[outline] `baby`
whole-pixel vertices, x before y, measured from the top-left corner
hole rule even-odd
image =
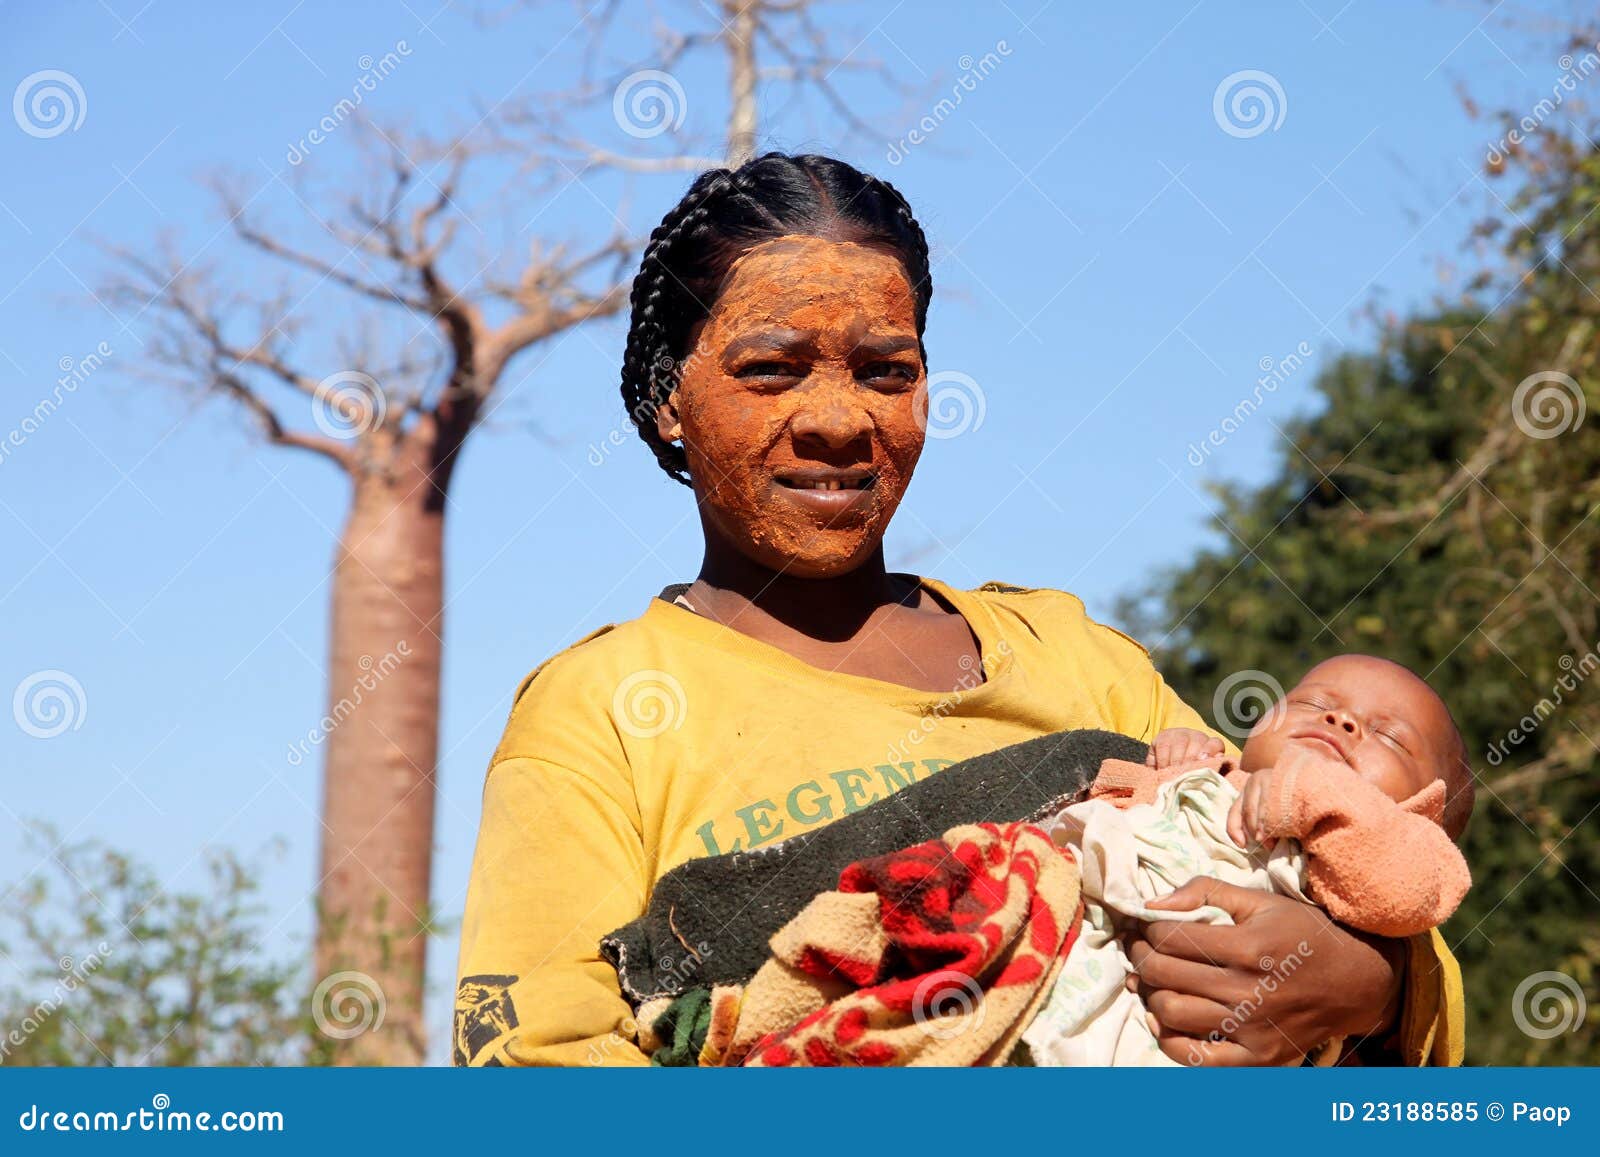
[[[1472,810],[1473,784],[1463,742],[1444,702],[1415,673],[1387,660],[1352,653],[1319,663],[1255,724],[1237,761],[1225,759],[1222,742],[1202,732],[1177,728],[1157,734],[1144,764],[1105,760],[1086,801],[1067,808],[1049,825],[1056,842],[1072,845],[1082,864],[1086,924],[1045,1007],[1024,1035],[1037,1064],[1170,1064],[1150,1032],[1142,1003],[1124,984],[1131,971],[1122,940],[1139,922],[1161,919],[1227,920],[1218,908],[1179,913],[1148,910],[1145,903],[1200,875],[1307,899],[1351,927],[1395,938],[1425,932],[1451,915],[1471,884],[1466,861],[1455,844]]]

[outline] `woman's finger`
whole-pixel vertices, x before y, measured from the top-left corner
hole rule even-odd
[[[1140,990],[1148,996],[1159,990],[1168,990],[1236,1005],[1248,995],[1249,989],[1237,973],[1232,970],[1159,952],[1141,939],[1129,943],[1129,956],[1140,984]]]
[[[1225,1037],[1236,1025],[1230,1007],[1205,998],[1164,990],[1151,993],[1145,1004],[1163,1030],[1201,1038],[1216,1034]]]
[[[1254,937],[1244,936],[1236,925],[1215,925],[1189,922],[1159,921],[1146,925],[1143,938],[1151,947],[1162,954],[1223,969],[1257,970],[1258,957],[1252,948]]]
[[[1214,1042],[1181,1034],[1163,1032],[1158,1038],[1158,1044],[1164,1054],[1179,1064],[1194,1066],[1198,1065],[1228,1067],[1250,1066],[1259,1063],[1248,1050],[1231,1041]]]

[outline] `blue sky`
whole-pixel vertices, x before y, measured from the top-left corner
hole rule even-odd
[[[820,19],[857,61],[878,61],[911,92],[896,98],[872,77],[841,69],[840,90],[881,131],[849,138],[821,104],[776,92],[765,103],[764,146],[836,153],[897,183],[933,241],[936,293],[927,339],[933,370],[965,375],[983,395],[982,424],[931,445],[890,539],[890,563],[967,586],[990,579],[1075,590],[1098,616],[1205,540],[1206,482],[1264,477],[1284,445],[1278,426],[1310,404],[1313,375],[1342,350],[1370,347],[1369,306],[1400,310],[1458,286],[1467,224],[1491,199],[1477,175],[1495,132],[1461,112],[1461,82],[1487,107],[1531,105],[1562,72],[1555,56],[1507,32],[1478,5],[1353,3],[1080,5],[1012,3],[825,6]],[[7,695],[38,671],[67,671],[84,691],[76,728],[46,740],[0,725],[0,828],[38,817],[147,857],[176,888],[202,885],[202,848],[287,842],[267,874],[273,948],[290,952],[310,935],[319,767],[286,754],[323,713],[329,560],[346,501],[341,479],[314,457],[261,446],[240,415],[138,377],[148,318],[95,300],[110,266],[95,241],[152,249],[162,237],[239,293],[269,291],[269,271],[231,246],[202,178],[229,169],[258,207],[293,230],[308,225],[290,176],[347,187],[356,180],[353,131],[340,127],[295,167],[286,152],[357,83],[364,57],[401,56],[363,105],[378,122],[463,128],[522,96],[572,83],[582,46],[573,6],[550,4],[486,19],[428,1],[338,4],[107,2],[0,6],[0,78],[9,92],[40,70],[62,70],[80,85],[82,124],[53,136],[30,135],[15,116],[0,125],[0,440],[52,393],[60,366],[108,346],[103,364],[0,461],[0,690]],[[700,539],[687,492],[666,480],[632,436],[613,446],[623,322],[613,319],[566,335],[515,364],[503,402],[460,460],[449,518],[447,640],[435,904],[448,917],[461,912],[484,769],[518,679],[541,659],[602,623],[635,615],[661,585],[693,577]],[[587,181],[474,215],[479,248],[523,250],[534,237],[601,239],[614,209],[643,232],[677,199],[689,177],[680,173],[618,186]],[[1271,74],[1275,128],[1226,131],[1213,109],[1219,83],[1244,69]],[[684,141],[715,135],[726,109],[720,60],[683,69]],[[1260,367],[1310,349],[1244,428],[1194,466],[1188,451],[1255,389]],[[349,313],[328,289],[312,301],[306,356],[327,358]],[[433,956],[436,1037],[443,1040],[455,944],[442,940]],[[986,52],[997,61],[947,116],[933,107]],[[12,838],[0,839],[0,877],[8,886],[36,867]],[[606,110],[586,123],[608,149],[634,147]],[[606,50],[612,65],[644,51],[624,28]],[[890,154],[924,115],[936,126],[923,143]]]

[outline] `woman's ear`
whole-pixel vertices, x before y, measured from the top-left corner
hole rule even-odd
[[[682,439],[683,433],[677,407],[678,393],[675,389],[657,409],[655,417],[659,436],[666,441],[675,443]]]

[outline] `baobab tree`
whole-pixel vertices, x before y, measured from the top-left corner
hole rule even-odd
[[[424,1004],[445,599],[443,544],[453,471],[469,438],[498,403],[512,362],[571,329],[624,308],[637,239],[609,212],[586,244],[533,238],[517,268],[490,251],[482,224],[506,219],[506,171],[517,169],[522,199],[603,168],[628,173],[691,171],[752,156],[758,136],[762,84],[785,83],[819,93],[846,130],[864,129],[829,79],[840,69],[882,69],[834,47],[814,21],[813,0],[726,0],[718,5],[686,4],[668,21],[654,14],[649,56],[619,70],[594,67],[622,4],[586,18],[590,64],[577,88],[503,101],[467,133],[441,141],[355,119],[340,129],[365,152],[369,171],[312,187],[298,166],[249,192],[237,184],[216,184],[241,276],[223,276],[227,259],[203,265],[166,244],[150,252],[116,247],[109,295],[150,324],[146,370],[202,395],[224,399],[254,424],[269,444],[316,455],[337,469],[351,495],[332,568],[327,715],[320,726],[324,765],[315,973],[321,999],[383,1004],[382,1025],[328,1047],[340,1063],[417,1064],[425,1057]],[[723,53],[730,70],[725,140],[709,157],[676,129],[685,95],[670,73],[695,52]],[[316,227],[311,241],[262,219],[257,202],[281,189]],[[569,127],[604,104],[616,109],[619,145],[586,138]],[[307,297],[327,289],[338,293],[350,309],[307,316]],[[284,272],[284,287],[266,294],[255,288],[263,262]],[[483,172],[502,182],[499,195],[485,202],[470,178]],[[338,348],[332,360],[306,351]]]

